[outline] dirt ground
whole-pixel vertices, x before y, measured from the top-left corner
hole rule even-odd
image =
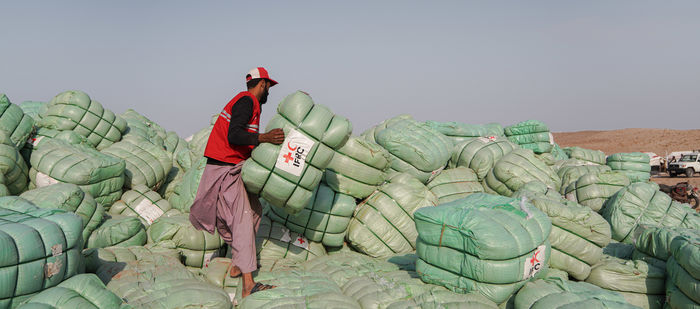
[[[700,149],[700,130],[643,129],[634,128],[621,130],[601,131],[553,132],[555,142],[562,147],[575,146],[603,151],[608,155],[620,152],[653,152],[661,156],[674,151],[682,151]],[[679,177],[670,178],[665,172],[658,175],[652,175],[652,180],[657,183],[672,185],[679,182],[688,181],[695,186],[700,186],[700,173],[696,173],[695,177],[691,178]]]

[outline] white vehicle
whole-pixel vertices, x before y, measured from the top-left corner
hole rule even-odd
[[[668,170],[670,177],[674,177],[679,174],[684,173],[688,177],[692,177],[696,171],[700,171],[700,161],[698,161],[700,158],[700,153],[696,152],[691,153],[683,155],[677,162],[669,163]]]
[[[665,168],[665,161],[663,157],[659,156],[655,153],[651,152],[643,152],[648,155],[650,159],[650,164],[652,172],[653,173],[658,173],[661,169],[660,167],[663,163]]]

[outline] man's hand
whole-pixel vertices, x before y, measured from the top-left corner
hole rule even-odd
[[[258,139],[259,143],[265,143],[280,144],[284,141],[285,137],[284,131],[280,128],[276,128],[266,133],[263,133],[258,136]]]

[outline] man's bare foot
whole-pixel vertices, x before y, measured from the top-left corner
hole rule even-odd
[[[239,267],[235,265],[231,264],[229,267],[229,276],[233,278],[236,278],[240,276],[241,275],[241,271]]]

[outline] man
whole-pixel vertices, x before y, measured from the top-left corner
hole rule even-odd
[[[254,282],[251,273],[257,269],[255,238],[259,225],[262,209],[257,196],[246,192],[241,176],[241,169],[245,160],[249,158],[254,147],[261,143],[281,144],[284,140],[284,132],[278,128],[262,134],[258,134],[261,107],[267,100],[269,88],[277,84],[262,66],[251,70],[246,76],[247,91],[240,92],[224,107],[216,121],[206,146],[204,155],[207,161],[189,217],[194,227],[212,233],[216,230],[232,250],[232,262],[228,273],[233,277],[243,276],[242,298],[259,291],[274,287]]]

